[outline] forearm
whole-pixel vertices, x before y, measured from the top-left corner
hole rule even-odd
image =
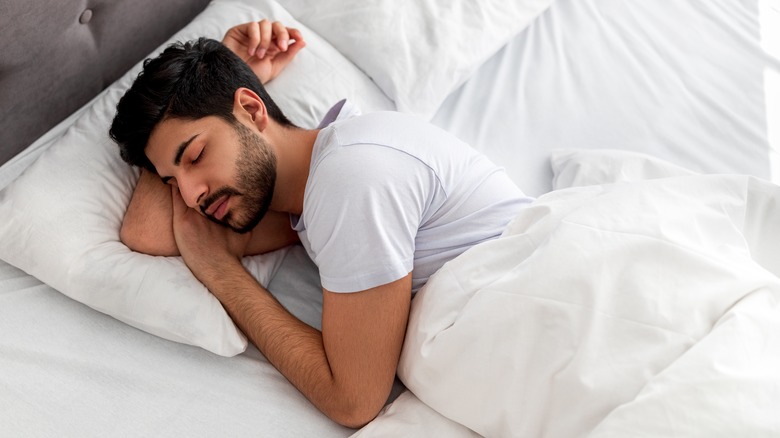
[[[219,300],[233,320],[275,367],[319,409],[333,420],[350,427],[362,426],[376,416],[389,395],[401,351],[409,310],[411,294],[411,273],[396,281],[356,293],[335,293],[323,289],[322,333],[301,322],[280,305],[244,268],[240,260],[247,243],[247,237],[213,223],[187,207],[178,191],[171,190],[175,239],[190,270]]]
[[[355,411],[360,409],[364,403],[348,391],[348,386],[334,378],[329,362],[321,333],[294,317],[266,290],[255,281],[239,263],[235,262],[212,270],[201,279],[220,301],[236,324],[280,372],[321,411],[339,423],[353,427],[361,426],[366,420],[354,421]]]
[[[120,240],[132,250],[146,254],[161,256],[176,256],[180,254],[174,238],[172,223],[172,207],[169,187],[162,183],[158,176],[143,169],[134,191],[123,220],[120,232]]]

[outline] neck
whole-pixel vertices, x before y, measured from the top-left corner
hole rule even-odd
[[[313,146],[319,130],[306,130],[298,128],[281,127],[277,125],[267,134],[277,159],[277,177],[270,209],[276,211],[290,213],[298,215],[302,214],[304,194],[309,172]]]

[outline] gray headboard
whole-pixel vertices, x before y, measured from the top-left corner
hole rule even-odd
[[[0,0],[0,141],[0,164],[7,161],[48,130],[88,101],[187,23],[206,7],[210,0]]]

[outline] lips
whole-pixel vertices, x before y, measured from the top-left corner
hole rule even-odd
[[[227,211],[227,206],[229,198],[229,195],[224,195],[209,205],[209,206],[204,213],[215,218],[215,219],[220,220],[224,217]]]

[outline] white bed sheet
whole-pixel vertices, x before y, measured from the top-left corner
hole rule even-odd
[[[475,146],[507,169],[513,178],[528,194],[539,195],[551,189],[550,151],[557,148],[615,148],[649,153],[699,172],[742,172],[777,181],[778,127],[780,61],[775,40],[766,35],[778,27],[778,2],[721,0],[657,3],[638,0],[559,0],[529,28],[483,66],[472,79],[450,96],[432,120]],[[0,261],[0,435],[53,436],[127,436],[150,435],[229,436],[347,436],[354,432],[329,421],[302,397],[254,348],[234,358],[222,358],[197,348],[166,341],[130,327],[71,300],[15,268]],[[292,251],[270,285],[284,303],[309,324],[317,325],[320,309],[316,270],[300,250]],[[6,184],[36,155],[34,151],[0,167],[0,183]]]
[[[324,416],[282,377],[253,346],[237,357],[225,358],[195,347],[168,341],[131,327],[66,297],[16,268],[0,261],[0,436],[57,437],[217,436],[340,437],[351,435],[352,430],[341,427]],[[288,299],[285,304],[295,306]]]

